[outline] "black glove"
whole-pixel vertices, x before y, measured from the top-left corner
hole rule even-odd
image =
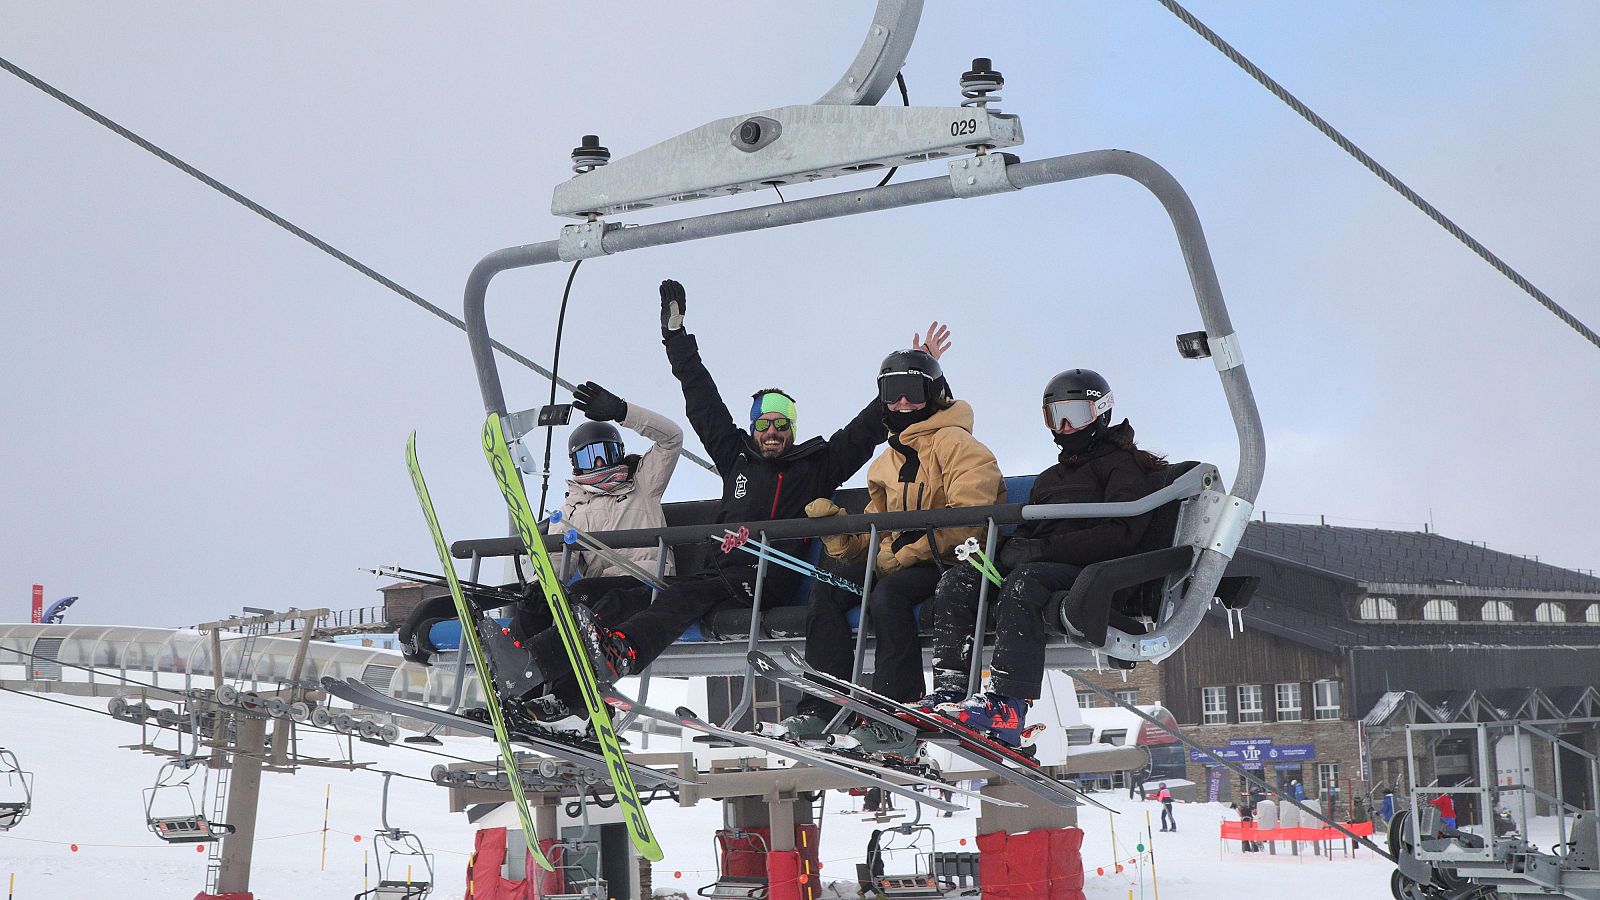
[[[1036,538],[1012,537],[1006,541],[999,554],[999,566],[1009,572],[1024,564],[1039,561],[1045,557],[1046,539]]]
[[[626,417],[628,408],[626,402],[599,385],[591,381],[576,386],[573,391],[574,399],[573,406],[584,413],[591,421],[621,421]]]
[[[674,280],[669,279],[662,281],[660,286],[661,314],[660,321],[664,334],[681,330],[686,309],[686,299],[684,290],[681,284]]]

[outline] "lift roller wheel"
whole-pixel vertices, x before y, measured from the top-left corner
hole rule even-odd
[[[592,770],[585,769],[582,773],[581,778],[583,783],[587,786],[593,786],[599,784],[602,780],[600,774]]]
[[[554,760],[548,759],[540,759],[538,763],[538,772],[540,776],[546,779],[554,779],[559,775],[560,768]]]
[[[267,714],[274,718],[281,718],[288,714],[288,703],[280,698],[273,697],[267,700],[265,706]]]
[[[378,727],[378,738],[383,742],[392,744],[398,741],[400,737],[399,727],[391,723],[384,723]]]
[[[305,723],[312,717],[311,707],[303,701],[295,701],[288,704],[287,715],[294,721],[298,723]]]
[[[438,785],[445,786],[449,784],[449,770],[443,763],[432,767],[430,771],[430,777],[433,782]]]
[[[126,698],[118,696],[110,699],[107,705],[109,714],[117,718],[129,718],[129,704]]]
[[[380,726],[375,722],[369,719],[362,719],[356,722],[356,727],[361,737],[367,739],[377,739],[380,731]]]
[[[332,725],[332,715],[326,707],[318,706],[311,710],[309,714],[309,720],[314,726],[326,728]]]
[[[332,717],[332,723],[335,730],[342,734],[348,734],[359,728],[357,720],[351,715],[347,713],[340,713]]]
[[[239,700],[239,692],[233,687],[229,685],[224,685],[216,690],[215,695],[216,701],[222,705],[231,706],[238,704]]]
[[[1428,900],[1433,893],[1425,886],[1408,878],[1396,868],[1391,874],[1390,885],[1392,896],[1397,900]]]
[[[247,712],[258,713],[264,711],[265,706],[265,702],[261,696],[256,691],[249,691],[238,694],[239,705]]]

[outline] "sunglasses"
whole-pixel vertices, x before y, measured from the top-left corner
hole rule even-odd
[[[778,432],[786,432],[790,430],[792,423],[790,419],[785,417],[780,417],[771,419],[761,418],[755,420],[752,424],[753,431],[757,433],[763,433],[774,427]]]

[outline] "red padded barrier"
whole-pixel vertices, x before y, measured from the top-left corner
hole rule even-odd
[[[500,874],[506,855],[506,827],[481,829],[476,833],[474,861],[469,886],[469,896],[474,900],[525,900],[527,881],[514,881],[503,878]]]
[[[803,900],[805,885],[800,884],[801,870],[801,853],[797,850],[789,851],[772,851],[767,854],[768,900]],[[807,877],[807,886],[815,879]]]
[[[998,900],[1085,900],[1082,889],[1084,881],[1081,856],[1082,830],[1075,828],[1044,829],[1016,834],[997,832],[977,836],[983,897]]]

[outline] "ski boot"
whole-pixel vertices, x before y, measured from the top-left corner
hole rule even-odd
[[[863,722],[842,735],[829,735],[827,743],[832,748],[858,750],[898,762],[915,762],[918,751],[918,742],[915,736],[879,722]]]
[[[491,618],[480,617],[475,626],[488,661],[496,693],[505,699],[520,698],[541,687],[547,679],[536,655],[521,641],[512,636],[511,629],[500,625]]]
[[[1033,748],[1024,742],[1025,720],[1031,701],[1009,697],[992,691],[983,691],[957,704],[947,704],[938,711],[995,741],[1022,752],[1027,752]]]
[[[585,606],[579,605],[572,608],[573,617],[577,626],[578,635],[585,649],[597,680],[602,687],[609,687],[618,680],[636,673],[637,654],[632,644],[622,632],[609,629]]]
[[[775,723],[763,722],[758,724],[756,733],[762,736],[798,743],[817,742],[824,740],[827,721],[821,717],[811,713],[797,713]]]
[[[921,699],[908,705],[927,713],[934,713],[942,706],[951,706],[958,705],[966,699],[967,695],[964,687],[936,687],[933,691]]]

